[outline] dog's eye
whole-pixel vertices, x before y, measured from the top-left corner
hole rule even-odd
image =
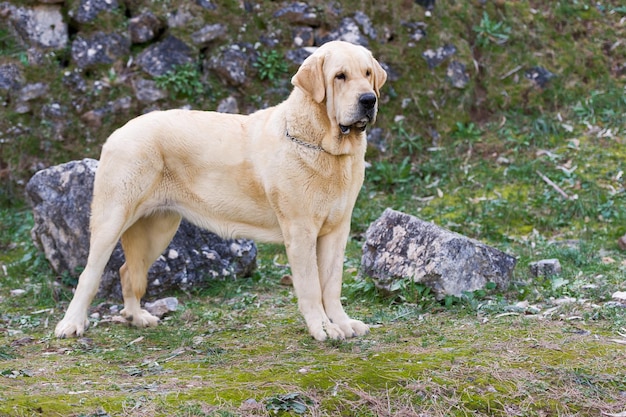
[[[338,73],[335,78],[338,80],[346,80],[346,76],[345,73]]]
[[[368,69],[366,72],[366,77],[370,77],[371,75],[371,70]]]

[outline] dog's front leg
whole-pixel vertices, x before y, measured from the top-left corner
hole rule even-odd
[[[335,324],[340,327],[346,337],[353,337],[365,335],[369,332],[369,327],[361,321],[352,319],[346,314],[341,303],[341,296],[344,256],[345,252],[345,248],[349,234],[349,227],[342,226],[334,231],[318,238],[317,249],[317,255],[323,303],[326,314],[331,320]]]
[[[344,339],[345,335],[339,326],[333,323],[326,314],[322,301],[322,290],[319,278],[316,253],[317,237],[314,231],[301,227],[291,227],[286,233],[284,232],[286,249],[291,268],[294,288],[298,301],[299,309],[304,318],[310,333],[316,340],[323,341],[327,339]]]

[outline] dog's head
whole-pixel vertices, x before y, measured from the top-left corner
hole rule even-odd
[[[316,102],[325,105],[331,124],[337,126],[341,134],[345,135],[354,130],[361,132],[376,119],[380,90],[387,78],[387,73],[366,48],[343,41],[333,41],[323,45],[304,61],[297,73],[292,77],[292,83],[302,90]]]

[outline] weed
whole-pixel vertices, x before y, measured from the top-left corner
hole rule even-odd
[[[492,43],[499,45],[506,43],[509,39],[509,33],[511,32],[511,28],[505,25],[505,23],[501,21],[496,22],[492,21],[485,10],[479,25],[473,27],[474,32],[477,34],[477,42],[479,46],[484,47]]]
[[[392,187],[396,188],[397,187],[401,188],[405,186],[409,186],[415,183],[415,178],[412,174],[412,165],[409,157],[405,157],[398,165],[392,161],[377,161],[373,163],[367,174],[368,180],[380,190],[388,190]]]
[[[162,75],[155,77],[155,81],[158,87],[169,90],[176,98],[180,98],[195,99],[197,95],[202,95],[204,91],[204,87],[200,79],[200,73],[194,64],[184,64]]]
[[[4,28],[0,29],[0,56],[14,57],[18,57],[22,64],[26,64],[28,63],[26,51],[23,49],[10,31]]]
[[[260,51],[257,59],[253,65],[258,71],[258,75],[261,80],[275,81],[288,71],[287,63],[277,50],[273,49],[269,51]]]
[[[295,392],[282,395],[270,397],[265,402],[266,408],[270,413],[275,415],[281,412],[288,412],[292,411],[298,414],[302,414],[306,413],[310,405],[313,403],[312,400],[301,393]]]
[[[394,143],[398,143],[397,149],[393,152],[409,155],[415,155],[420,153],[423,149],[423,138],[418,135],[411,134],[404,124],[404,120],[402,120],[392,125],[391,129],[394,134]]]

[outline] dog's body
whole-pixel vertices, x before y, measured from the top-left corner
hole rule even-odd
[[[199,111],[174,110],[150,113],[133,119],[111,135],[104,146],[95,180],[92,207],[90,254],[73,299],[64,318],[56,327],[56,336],[63,337],[81,335],[88,325],[87,310],[99,286],[101,273],[120,237],[127,261],[120,270],[124,301],[123,315],[135,326],[153,326],[159,321],[140,307],[140,300],[146,290],[148,268],[166,248],[177,229],[182,217],[224,237],[245,237],[260,241],[285,243],[299,305],[311,335],[319,340],[343,338],[366,334],[367,325],[346,316],[340,301],[344,249],[349,233],[351,213],[364,178],[365,126],[376,119],[378,90],[386,81],[386,73],[366,49],[343,42],[331,42],[323,46],[304,62],[292,80],[296,87],[287,100],[277,106],[262,110],[248,116]]]

